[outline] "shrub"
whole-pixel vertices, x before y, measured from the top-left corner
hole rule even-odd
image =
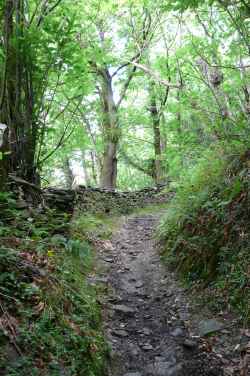
[[[179,270],[187,282],[203,282],[207,285],[212,286],[216,289],[225,302],[236,307],[247,317],[249,313],[249,272],[250,258],[249,254],[250,234],[250,215],[249,189],[250,183],[249,152],[242,153],[241,148],[224,148],[217,144],[213,149],[206,153],[191,170],[184,175],[176,190],[176,195],[158,229],[158,234],[163,244],[165,258]]]

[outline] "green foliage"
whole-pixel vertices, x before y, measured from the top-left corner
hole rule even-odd
[[[103,375],[106,353],[106,345],[102,337],[101,318],[100,310],[97,301],[97,290],[88,284],[86,276],[92,269],[93,250],[89,242],[85,239],[77,237],[77,233],[69,235],[69,219],[67,215],[48,210],[44,212],[34,209],[30,215],[31,221],[23,221],[21,213],[18,217],[13,216],[3,220],[2,226],[7,230],[1,234],[0,261],[0,286],[1,308],[7,315],[16,334],[14,338],[15,344],[14,357],[9,358],[8,352],[12,342],[13,331],[2,321],[3,325],[0,334],[1,347],[0,356],[0,367],[9,375],[15,376],[34,375],[51,375],[58,376],[64,373],[70,375]],[[16,202],[9,194],[1,193],[0,197],[1,203],[11,202],[14,209],[8,210],[15,210]],[[85,229],[79,226],[79,233],[83,234]]]
[[[129,85],[123,102],[118,111],[119,129],[117,133],[119,138],[118,165],[118,189],[136,189],[154,184],[152,177],[142,170],[147,170],[147,161],[155,161],[154,136],[149,107],[149,83],[155,77],[166,80],[175,86],[181,79],[183,84],[180,89],[171,87],[169,91],[155,79],[156,104],[161,114],[160,124],[162,151],[161,159],[165,175],[173,179],[179,178],[182,167],[189,168],[204,151],[219,140],[244,142],[249,136],[247,101],[244,90],[247,82],[247,71],[238,67],[247,64],[248,48],[246,44],[248,37],[242,4],[228,4],[224,2],[222,7],[215,1],[127,1],[119,3],[112,1],[101,1],[99,6],[95,0],[84,3],[77,1],[73,3],[67,0],[44,18],[42,25],[37,31],[35,22],[25,36],[28,53],[35,56],[34,62],[37,82],[41,84],[41,93],[45,94],[43,99],[38,98],[37,103],[39,129],[37,156],[39,168],[43,170],[43,184],[63,185],[66,181],[67,162],[70,162],[73,177],[77,174],[77,182],[93,185],[99,184],[105,146],[104,120],[105,116],[99,94],[102,86],[100,76],[94,67],[109,69],[110,73],[118,72],[113,81],[114,98],[116,102],[132,68],[125,65],[124,69],[118,70],[138,52],[138,44],[143,38],[143,22],[145,14],[150,14],[152,30],[150,36],[150,43],[141,56],[140,63],[150,69],[155,75],[147,75],[144,70],[137,69]],[[213,87],[209,81],[210,74],[216,70],[224,76],[220,85]],[[124,152],[142,168],[138,169],[124,158]],[[30,10],[32,15],[36,3],[32,1]],[[43,74],[50,67],[45,83]],[[180,25],[183,31],[178,35]],[[235,37],[237,29],[240,38]],[[202,72],[201,61],[205,64]]]
[[[113,81],[114,98],[116,103],[133,67],[126,64],[138,54],[138,48],[144,37],[146,15],[150,15],[150,38],[137,61],[152,71],[153,76],[138,68],[128,86],[124,100],[118,111],[119,128],[117,132],[119,140],[118,163],[118,188],[123,189],[137,189],[154,183],[151,176],[132,165],[123,157],[124,152],[140,166],[144,168],[147,160],[155,160],[154,136],[149,107],[149,81],[155,81],[156,107],[161,113],[160,124],[162,151],[161,159],[164,172],[174,179],[179,177],[179,172],[184,166],[188,168],[210,145],[219,140],[237,140],[241,142],[249,137],[247,91],[247,68],[249,32],[248,7],[244,2],[226,2],[193,0],[147,1],[142,0],[117,2],[112,0],[97,2],[93,0],[86,2],[65,0],[54,4],[52,11],[32,0],[25,10],[25,24],[21,25],[13,18],[16,31],[11,41],[19,61],[25,62],[23,67],[31,76],[34,107],[32,113],[32,134],[36,134],[35,141],[35,164],[43,174],[43,184],[63,184],[67,161],[71,161],[73,174],[81,172],[81,181],[86,180],[85,184],[98,185],[102,166],[105,143],[104,121],[105,116],[99,94],[102,85],[98,69],[108,69],[111,75],[116,72]],[[1,82],[4,83],[5,46],[2,42],[0,49]],[[214,88],[208,78],[216,71],[223,76],[222,82]],[[169,90],[156,79],[158,77],[178,86]],[[21,118],[25,118],[25,104],[23,92]],[[6,2],[2,1],[1,10],[2,14]],[[5,27],[3,21],[0,25],[2,33]],[[0,93],[6,94],[3,84]],[[183,85],[179,89],[179,80]]]
[[[249,242],[250,227],[248,208],[249,170],[247,153],[241,155],[243,148],[236,147],[224,149],[222,145],[218,145],[205,154],[190,171],[183,176],[177,187],[176,196],[171,203],[159,227],[159,236],[162,240],[164,245],[164,254],[170,262],[178,268],[187,281],[196,283],[202,281],[214,288],[217,299],[240,310],[245,320],[249,319],[248,267],[250,263],[248,246]]]

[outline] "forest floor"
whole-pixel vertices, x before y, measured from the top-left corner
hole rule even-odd
[[[194,302],[186,288],[181,286],[175,273],[169,269],[161,262],[159,248],[154,237],[155,229],[160,217],[160,212],[151,214],[144,212],[123,218],[119,228],[113,235],[112,240],[103,242],[98,251],[99,271],[90,277],[91,283],[100,283],[104,286],[103,309],[104,328],[110,348],[109,376],[194,376],[245,375],[244,370],[240,374],[241,362],[239,349],[241,333],[231,316],[224,314],[217,316],[206,310],[203,303]]]

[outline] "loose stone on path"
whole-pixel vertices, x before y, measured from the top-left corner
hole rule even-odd
[[[108,265],[107,272],[111,294],[107,299],[107,308],[108,314],[105,315],[105,323],[107,339],[111,346],[112,353],[108,376],[219,376],[223,375],[218,359],[214,359],[212,355],[199,350],[198,342],[191,338],[183,320],[189,317],[188,306],[181,288],[176,284],[173,274],[165,269],[160,260],[153,238],[154,229],[160,216],[148,215],[147,216],[128,218],[121,229],[113,238],[109,255],[105,257]]]
[[[114,305],[113,307],[114,311],[116,311],[123,314],[127,315],[131,315],[130,316],[134,314],[135,312],[135,310],[134,309],[129,307],[125,305]]]

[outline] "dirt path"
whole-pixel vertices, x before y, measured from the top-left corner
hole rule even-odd
[[[202,345],[197,338],[191,337],[189,331],[189,311],[184,290],[177,286],[174,275],[165,269],[160,260],[153,237],[154,229],[158,220],[158,215],[149,215],[140,217],[129,217],[112,240],[112,246],[101,255],[105,265],[109,294],[104,306],[104,318],[106,335],[111,348],[111,354],[109,376],[218,376],[223,374],[219,358],[214,353],[210,353],[201,349]]]

